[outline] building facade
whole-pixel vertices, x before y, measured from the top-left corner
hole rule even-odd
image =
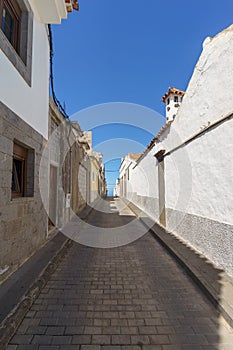
[[[203,45],[203,51],[197,63],[182,102],[175,117],[168,121],[156,137],[152,140],[132,171],[126,185],[128,189],[126,194],[121,192],[122,195],[129,199],[146,212],[153,218],[220,267],[224,269],[228,274],[233,275],[233,257],[232,253],[233,241],[233,203],[230,189],[233,187],[233,164],[230,159],[233,151],[233,101],[230,87],[233,79],[233,25],[212,38],[207,38]]]
[[[47,23],[60,23],[62,18],[66,18],[69,11],[76,7],[76,2],[61,0],[56,1],[16,0],[0,0],[1,16],[0,21],[1,25],[0,36],[0,98],[0,157],[1,171],[0,194],[0,278],[4,278],[16,268],[41,245],[46,238],[48,232],[47,215],[41,199],[39,185],[39,169],[43,148],[48,138],[49,86],[49,65],[50,49]]]

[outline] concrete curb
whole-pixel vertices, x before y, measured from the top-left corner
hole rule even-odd
[[[3,321],[0,325],[0,350],[4,350],[17,329],[21,323],[26,314],[29,310],[41,291],[44,287],[51,276],[57,268],[59,262],[69,249],[73,243],[71,240],[67,239],[63,244],[56,254],[42,271],[36,280],[32,284],[16,306],[10,313]]]
[[[131,202],[124,200],[127,205],[143,224],[153,235],[157,240],[180,264],[194,281],[201,289],[232,328],[233,326],[233,279],[222,270],[215,266],[212,262],[183,242],[176,236],[170,232],[153,220],[144,212]]]

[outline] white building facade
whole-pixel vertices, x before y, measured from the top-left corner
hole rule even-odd
[[[135,166],[126,184],[127,192],[122,194],[146,212],[155,220],[159,222],[231,275],[233,275],[233,215],[233,203],[231,190],[233,186],[233,164],[231,157],[233,150],[233,102],[231,88],[233,77],[233,25],[214,37],[206,39],[203,45],[203,51],[198,61],[179,110],[174,119],[167,122],[160,132],[149,145]]]
[[[1,242],[0,255],[0,278],[5,276],[4,274],[12,271],[18,266],[39,247],[46,238],[48,229],[47,220],[47,215],[43,207],[40,195],[39,182],[39,167],[43,149],[48,137],[48,123],[49,105],[50,45],[48,23],[60,23],[62,18],[66,18],[68,12],[77,7],[77,1],[53,0],[48,1],[38,0],[0,0],[0,77],[0,156],[1,172],[0,195],[0,238]],[[49,176],[48,166],[45,170],[45,175]]]

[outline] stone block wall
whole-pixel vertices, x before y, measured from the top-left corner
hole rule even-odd
[[[6,274],[0,274],[0,279],[15,269],[36,250],[45,240],[47,236],[47,215],[44,209],[40,194],[39,183],[39,166],[45,139],[31,127],[2,103],[0,103],[0,164],[1,166],[0,179],[0,270],[6,270]],[[18,142],[30,149],[29,157],[33,157],[34,168],[30,160],[30,171],[34,178],[34,182],[30,181],[34,188],[30,188],[30,197],[22,197],[12,199],[11,190],[12,180],[13,148],[14,141]]]

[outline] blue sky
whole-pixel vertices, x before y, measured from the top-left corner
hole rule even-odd
[[[185,90],[202,49],[202,43],[207,36],[213,36],[233,23],[233,0],[212,1],[208,0],[184,1],[140,0],[97,0],[80,0],[80,11],[71,13],[68,19],[58,26],[53,26],[54,48],[54,69],[56,94],[61,102],[65,102],[68,114],[72,115],[78,111],[96,104],[112,102],[129,102],[144,105],[164,115],[164,108],[161,98],[170,85]],[[111,134],[111,127],[107,130],[96,130],[93,136],[101,142],[101,134],[105,138],[106,132]],[[150,137],[146,138],[144,134],[141,134],[142,144],[146,144]],[[135,134],[131,129],[131,135]]]

